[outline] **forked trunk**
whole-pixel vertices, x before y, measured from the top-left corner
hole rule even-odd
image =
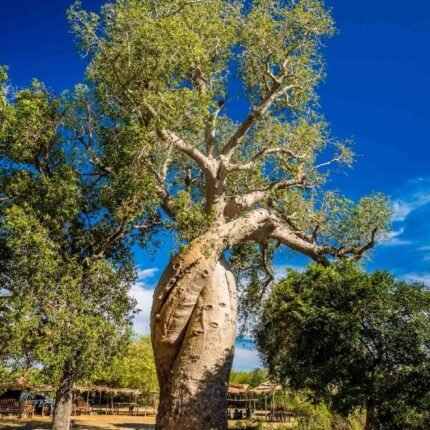
[[[236,285],[234,277],[226,261],[215,245],[210,242],[202,241],[196,245],[190,245],[187,251],[172,261],[165,271],[155,292],[151,318],[151,330],[160,389],[160,402],[157,419],[157,430],[223,430],[227,428],[227,397],[228,383],[232,362],[236,329],[237,307]]]
[[[73,376],[70,371],[66,370],[63,375],[63,377],[56,394],[55,403],[53,414],[52,430],[69,430],[70,426],[70,419],[72,410],[73,392]]]

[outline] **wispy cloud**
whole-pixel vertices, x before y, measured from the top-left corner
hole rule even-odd
[[[403,275],[402,278],[403,279],[408,282],[414,282],[423,283],[429,286],[430,286],[430,272],[419,273],[415,273],[411,272],[413,273],[408,273]]]
[[[302,272],[306,269],[306,265],[288,264],[275,264],[273,268],[274,270],[275,280],[279,280],[286,277],[287,269],[297,270],[296,271]]]
[[[401,239],[400,236],[404,235],[405,229],[401,228],[397,230],[394,230],[387,235],[387,236],[381,243],[382,246],[398,246],[409,245],[415,242],[409,240]]]
[[[129,295],[134,298],[137,303],[137,308],[141,311],[135,316],[134,323],[134,331],[139,334],[148,334],[150,330],[150,312],[153,298],[153,294],[154,290],[146,288],[140,283],[136,283],[131,287]]]
[[[138,269],[138,280],[131,288],[129,293],[137,302],[137,307],[140,311],[136,316],[134,320],[134,331],[139,334],[147,334],[150,330],[150,314],[153,297],[154,287],[154,282],[150,282],[154,277],[160,269],[153,267],[155,268]]]
[[[158,268],[154,267],[155,268],[140,269],[139,267],[138,272],[138,278],[139,280],[143,280],[148,278],[152,278],[159,270]]]
[[[404,221],[412,212],[429,203],[430,203],[430,178],[419,177],[409,181],[399,192],[399,197],[393,201],[393,221],[398,222]]]
[[[259,357],[256,348],[253,349],[237,347],[235,349],[235,354],[233,364],[233,368],[236,370],[242,370],[247,371],[252,370],[258,368],[262,368],[263,366]]]
[[[430,177],[418,177],[410,180],[395,193],[392,205],[393,213],[392,220],[394,224],[395,228],[392,232],[387,235],[386,239],[381,242],[381,245],[388,247],[411,245],[418,245],[422,238],[411,237],[410,225],[407,221],[411,214],[430,203]],[[424,247],[415,249],[421,251],[425,251]]]

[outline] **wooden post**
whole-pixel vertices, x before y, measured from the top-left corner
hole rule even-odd
[[[272,416],[275,417],[275,392],[273,389],[272,396]]]
[[[264,395],[265,403],[265,417],[266,421],[268,421],[267,410],[267,394]]]

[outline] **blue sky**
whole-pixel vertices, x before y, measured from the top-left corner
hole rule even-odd
[[[389,239],[376,248],[368,265],[369,269],[388,268],[400,278],[430,282],[430,57],[428,53],[430,42],[430,1],[416,0],[406,3],[399,0],[329,0],[340,33],[327,43],[325,51],[328,64],[328,78],[320,89],[322,109],[331,125],[333,134],[340,138],[353,138],[358,159],[353,169],[345,175],[332,177],[330,185],[354,199],[374,191],[381,191],[391,196],[395,213],[393,220],[393,231]],[[65,11],[72,1],[66,0],[0,0],[0,63],[9,65],[13,85],[25,86],[33,76],[38,78],[57,91],[70,87],[82,79],[85,63],[77,54],[65,17]],[[132,289],[143,310],[136,323],[136,330],[148,332],[148,314],[153,288],[166,262],[167,253],[162,250],[152,259],[137,249],[137,258],[140,269],[140,280]],[[259,364],[254,350],[241,344],[237,349],[235,368],[251,368]],[[306,261],[284,252],[275,261],[277,273],[282,274],[287,266],[301,267]],[[104,2],[99,0],[83,0],[84,7],[96,9]]]

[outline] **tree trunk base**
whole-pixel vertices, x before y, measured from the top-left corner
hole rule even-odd
[[[72,410],[73,394],[73,377],[69,374],[65,374],[57,391],[55,401],[55,405],[53,415],[52,430],[70,430],[70,419]]]
[[[189,318],[176,339],[163,335],[163,324],[168,326],[173,322],[159,319],[160,310],[153,311],[152,328],[154,352],[160,386],[160,403],[157,418],[156,430],[227,430],[227,403],[228,383],[233,359],[237,312],[236,282],[227,262],[222,256],[220,260],[211,261],[205,260],[203,265],[194,263],[185,280],[189,282],[196,278],[204,283],[194,303],[189,303],[189,294],[184,296],[185,306],[181,313],[190,308]],[[155,293],[157,295],[171,284],[172,267],[168,267],[165,273],[170,275],[162,277]],[[182,284],[177,282],[176,288],[184,288]]]

